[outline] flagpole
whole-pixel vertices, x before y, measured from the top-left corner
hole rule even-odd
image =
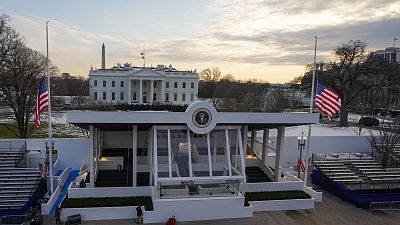
[[[50,183],[51,195],[52,195],[54,191],[53,174],[53,161],[52,156],[53,144],[52,134],[51,113],[51,93],[50,89],[51,87],[50,83],[49,64],[49,57],[48,36],[48,25],[49,21],[46,21],[46,61],[47,79],[48,99],[48,136],[49,156],[49,163]]]
[[[314,95],[315,79],[316,65],[316,61],[317,43],[318,37],[314,35],[315,39],[314,58],[313,72],[312,75],[312,82],[311,95],[309,113],[311,114],[313,111]],[[308,129],[308,135],[306,149],[305,167],[304,178],[304,184],[306,187],[307,183],[308,173],[309,164],[308,160],[309,156],[309,151],[311,135],[311,124],[309,124]]]

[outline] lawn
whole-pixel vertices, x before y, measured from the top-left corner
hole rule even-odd
[[[56,138],[65,138],[82,137],[82,134],[80,134],[80,129],[72,125],[56,124],[52,126],[53,128],[53,137]],[[30,138],[44,138],[48,137],[48,128],[47,124],[43,123],[40,129],[36,128],[35,124],[31,123],[28,126],[33,127],[33,131],[29,137]],[[3,125],[0,124],[0,138],[20,138],[17,136],[7,128]],[[16,128],[8,126],[10,128],[18,134],[18,130]]]

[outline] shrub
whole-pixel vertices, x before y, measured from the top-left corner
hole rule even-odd
[[[283,191],[263,192],[249,192],[245,193],[245,199],[247,202],[252,201],[256,201],[277,200],[298,199],[308,199],[312,197],[303,191],[297,190],[295,191]]]
[[[136,206],[141,205],[145,207],[145,210],[149,211],[153,210],[152,200],[150,196],[137,196],[133,197],[115,197],[93,198],[66,198],[62,203],[61,208],[80,208],[103,207],[108,207],[129,206]]]
[[[362,117],[359,121],[359,125],[368,126],[379,126],[379,120],[375,118],[371,117]]]

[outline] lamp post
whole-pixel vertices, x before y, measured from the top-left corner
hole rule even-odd
[[[297,137],[298,139],[298,148],[299,152],[300,156],[299,154],[298,167],[298,178],[300,178],[300,168],[299,168],[301,160],[302,160],[302,151],[304,150],[305,144],[307,138],[308,137],[304,136],[304,132],[302,131],[301,135]]]

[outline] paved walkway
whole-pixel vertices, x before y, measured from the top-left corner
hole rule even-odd
[[[218,220],[187,222],[178,222],[179,225],[200,225],[204,224],[211,225],[275,225],[273,224],[282,225],[356,225],[360,224],[365,225],[374,225],[378,224],[383,225],[393,225],[400,224],[400,213],[397,211],[376,211],[372,213],[367,210],[360,209],[324,191],[322,203],[317,203],[314,210],[287,211],[273,212],[256,212],[252,218]],[[112,221],[98,221],[84,222],[81,224],[92,225],[104,225],[108,224],[129,225],[135,224],[133,220],[116,220]],[[54,218],[46,218],[45,224],[55,224]]]

